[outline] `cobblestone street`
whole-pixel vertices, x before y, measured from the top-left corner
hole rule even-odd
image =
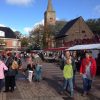
[[[51,63],[43,63],[43,80],[40,82],[34,82],[30,83],[25,79],[24,75],[20,75],[22,76],[17,79],[17,87],[13,93],[9,92],[10,93],[5,93],[1,92],[0,95],[0,100],[71,100],[71,98],[70,98],[68,93],[66,92],[65,94],[61,95],[59,94],[61,87],[63,83],[62,71],[61,71],[59,67],[56,66],[58,65]],[[77,72],[76,79],[76,81],[77,87],[74,92],[75,92],[74,96],[74,100],[100,100],[100,77],[96,77],[95,81],[94,79],[93,87],[90,94],[86,97],[81,96],[82,90],[82,81],[80,76]]]

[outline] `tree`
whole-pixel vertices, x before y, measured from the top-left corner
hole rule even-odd
[[[91,29],[96,36],[96,34],[100,35],[100,18],[98,19],[88,19],[86,22],[90,29]]]
[[[50,35],[54,35],[54,37],[57,33],[61,32],[60,31],[64,26],[67,22],[68,21],[61,20],[60,21],[56,21],[56,24],[54,25],[48,25],[45,29],[46,32]]]
[[[40,48],[44,47],[43,46],[43,40],[44,26],[41,24],[40,24],[34,28],[35,29],[31,31],[30,34],[29,39],[30,37],[30,43],[33,45],[40,45]]]
[[[45,26],[45,31],[44,36],[43,40],[44,38],[44,42],[43,45],[44,43],[44,48],[53,47],[54,47],[55,43],[53,42],[55,42],[55,38],[53,37],[57,36],[55,35],[59,33],[59,32],[62,28],[62,26],[63,28],[66,23],[66,21],[56,21],[56,24],[54,25],[49,25]]]
[[[20,38],[22,35],[22,33],[18,31],[15,31],[16,38]]]
[[[56,21],[56,25],[49,25],[46,27],[43,26],[45,25],[40,24],[33,29],[30,33],[29,38],[31,39],[29,39],[31,44],[34,45],[32,44],[36,45],[34,44],[39,45],[40,45],[40,48],[46,47],[47,45],[47,44],[46,40],[49,39],[50,41],[50,37],[55,37],[56,34],[59,33],[59,32],[61,29],[66,23],[66,21],[62,20],[60,21]]]
[[[22,39],[21,37],[21,46],[23,47],[27,47],[29,44],[29,39],[27,37],[23,37]]]

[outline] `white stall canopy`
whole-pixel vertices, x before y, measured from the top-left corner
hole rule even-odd
[[[100,50],[100,44],[88,44],[84,45],[76,45],[65,50]]]

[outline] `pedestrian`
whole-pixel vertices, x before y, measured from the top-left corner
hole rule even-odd
[[[11,77],[10,75],[11,83],[10,81],[11,85],[11,92],[15,91],[14,90],[15,87],[16,89],[16,77],[18,73],[18,68],[19,68],[17,60],[17,57],[14,57],[10,70],[11,70]]]
[[[17,61],[18,63],[18,67],[19,69],[22,68],[22,62],[20,56]]]
[[[64,81],[63,88],[61,92],[62,94],[66,89],[67,85],[69,85],[70,93],[70,95],[73,99],[74,95],[73,84],[73,70],[71,62],[71,59],[66,59],[66,63],[63,70]]]
[[[5,91],[3,92],[9,92],[10,82],[10,77],[9,73],[10,75],[10,70],[9,70],[11,66],[13,61],[12,55],[9,51],[7,54],[7,58],[5,62],[5,64],[8,68],[8,71],[5,72]]]
[[[75,50],[72,54],[72,61],[73,73],[73,85],[75,89],[76,87],[75,79],[77,68],[76,67],[77,59],[77,55]]]
[[[66,58],[64,52],[62,52],[62,53],[59,57],[60,63],[60,67],[62,71],[63,69],[65,64]]]
[[[27,64],[27,69],[26,70],[28,74],[28,78],[29,82],[32,82],[33,77],[35,68],[35,64],[32,63],[34,62],[31,62]]]
[[[39,61],[36,65],[35,69],[34,76],[35,81],[40,82],[40,81],[42,78],[42,66]]]
[[[83,58],[80,69],[80,74],[82,75],[83,81],[83,96],[85,96],[89,93],[91,89],[92,81],[94,78],[96,74],[96,62],[94,58],[92,57],[90,52],[86,52],[85,55],[87,57]]]
[[[3,61],[0,60],[0,93],[4,85],[4,77],[5,79],[4,73],[5,69],[7,72],[8,69],[6,65],[5,65]]]

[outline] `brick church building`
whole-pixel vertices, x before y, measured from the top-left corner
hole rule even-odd
[[[68,47],[79,44],[86,44],[93,43],[93,41],[94,37],[95,37],[93,33],[85,22],[83,18],[81,16],[79,17],[74,19],[68,22],[61,30],[57,35],[55,39],[56,39],[56,47],[63,46],[67,46]]]
[[[48,30],[47,32],[48,25],[50,25],[54,26],[56,23],[56,13],[53,9],[52,4],[52,0],[48,0],[48,4],[46,12],[44,14],[44,32],[45,42],[43,43],[47,43],[46,49],[47,48],[62,47],[67,46],[65,47],[69,47],[77,44],[85,44],[94,43],[95,41],[94,42],[94,37],[95,37],[93,33],[85,22],[83,18],[81,16],[70,21],[66,23],[66,25],[60,30],[56,36],[52,35],[49,35]]]

